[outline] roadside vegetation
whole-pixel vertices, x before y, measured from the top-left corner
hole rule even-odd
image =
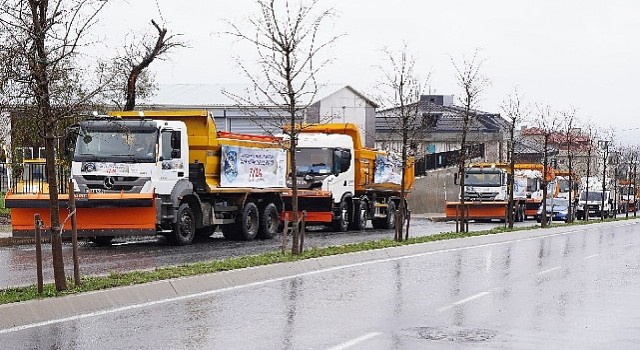
[[[298,255],[288,253],[284,255],[279,252],[272,252],[249,256],[195,263],[191,264],[159,268],[152,271],[136,271],[120,273],[114,273],[104,276],[84,276],[79,286],[71,287],[64,291],[57,291],[53,283],[45,284],[43,294],[37,294],[37,285],[0,290],[0,304],[4,304],[69,295],[112,288],[139,284],[181,277],[185,277],[238,269],[257,266],[296,261],[327,256],[422,243],[518,231],[541,228],[537,225],[522,227],[497,227],[487,230],[471,232],[446,232],[427,236],[413,237],[407,240],[398,242],[393,239],[386,239],[356,243],[344,245],[309,249]],[[547,227],[555,227],[601,223],[600,219],[590,221],[578,221],[567,224],[553,224]],[[607,222],[626,220],[626,218],[611,218],[603,221]],[[71,278],[68,285],[73,286]]]

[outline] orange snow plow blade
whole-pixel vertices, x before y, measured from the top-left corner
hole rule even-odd
[[[298,195],[298,210],[300,216],[303,211],[306,212],[305,223],[316,223],[320,224],[325,223],[331,223],[333,220],[333,212],[332,208],[333,202],[331,193],[322,191],[299,190]],[[292,196],[290,192],[283,195],[284,209],[281,214],[281,219],[284,220],[287,215],[291,221],[293,217],[292,204]]]
[[[468,219],[506,219],[506,214],[508,202],[504,201],[496,201],[494,202],[465,202],[465,207],[468,208]],[[455,219],[461,210],[461,202],[447,202],[445,208],[446,218],[451,219]]]
[[[86,195],[76,195],[76,215],[78,237],[115,236],[143,236],[156,234],[156,202],[153,194],[90,194]],[[34,214],[39,214],[46,228],[50,227],[49,200],[48,194],[17,194],[7,193],[4,206],[11,209],[11,220],[13,237],[34,237]],[[59,194],[60,221],[64,223],[63,236],[71,236],[71,221],[68,217],[68,194]],[[48,234],[48,230],[43,230],[43,234]]]

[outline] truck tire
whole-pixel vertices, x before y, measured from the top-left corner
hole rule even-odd
[[[353,217],[350,224],[350,228],[356,230],[363,230],[366,228],[367,218],[368,218],[367,201],[362,200],[355,204],[355,209]]]
[[[167,237],[172,244],[181,246],[190,244],[193,240],[195,233],[195,219],[194,215],[192,211],[187,203],[182,203],[178,209],[177,214],[177,221],[173,225],[173,232],[167,236]]]
[[[268,203],[263,209],[260,216],[260,225],[258,233],[258,238],[269,239],[273,238],[277,236],[280,224],[280,215],[277,206],[273,203]]]
[[[259,212],[258,208],[255,203],[251,202],[247,202],[244,207],[242,213],[239,218],[241,220],[236,220],[237,230],[240,239],[249,241],[255,239],[258,233],[259,229]]]
[[[333,230],[336,232],[346,232],[349,227],[349,207],[344,198],[340,203],[338,210],[339,210],[337,217],[334,218],[333,223]]]
[[[373,227],[377,229],[391,229],[395,228],[395,203],[389,199],[387,206],[387,212],[385,218],[377,218],[372,221]]]

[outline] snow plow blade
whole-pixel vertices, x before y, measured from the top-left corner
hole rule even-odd
[[[333,222],[333,211],[332,209],[333,201],[331,193],[322,191],[310,191],[300,190],[298,193],[298,210],[300,217],[305,210],[306,214],[305,221],[307,223],[327,224]],[[290,193],[283,195],[283,198],[285,210],[282,211],[281,216],[282,221],[288,215],[290,222],[293,218],[292,205],[292,198]]]
[[[479,220],[498,219],[502,220],[506,219],[506,215],[508,204],[506,201],[484,202],[475,202],[471,201],[464,204],[465,208],[468,208],[468,219],[481,219]],[[461,210],[461,202],[447,202],[445,207],[446,219],[455,219]]]
[[[156,201],[153,194],[89,194],[87,195],[76,195],[76,217],[78,237],[119,236],[147,236],[156,234]],[[50,227],[49,202],[49,194],[17,194],[7,193],[4,206],[11,209],[12,237],[34,237],[35,233],[34,224],[34,214],[39,214],[46,228]],[[68,217],[68,194],[59,194],[60,221],[64,223],[63,237],[71,237],[71,221]],[[42,231],[45,235],[51,233],[46,229]]]

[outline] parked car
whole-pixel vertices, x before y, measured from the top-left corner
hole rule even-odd
[[[551,199],[547,199],[546,208],[546,212],[547,222],[554,221],[562,221],[567,222],[569,215],[569,203],[568,199],[564,198],[555,198]],[[537,210],[536,217],[536,221],[541,223],[542,217],[543,206],[541,204]],[[575,206],[573,209],[574,216],[575,218]]]

